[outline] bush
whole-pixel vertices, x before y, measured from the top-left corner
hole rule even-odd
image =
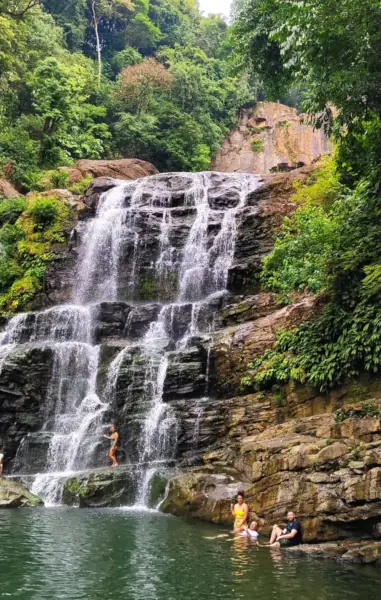
[[[24,174],[23,181],[23,186],[30,191],[40,192],[45,190],[47,186],[46,187],[46,182],[45,177],[43,172],[39,171],[35,171],[31,170],[32,171],[28,171]]]
[[[16,264],[13,260],[9,260],[9,258],[0,258],[0,293],[4,292],[8,288],[12,285],[14,281],[22,275],[22,270],[20,266]]]
[[[62,189],[66,189],[69,185],[69,175],[67,171],[63,170],[57,170],[52,172],[50,176],[52,184],[54,188]]]
[[[70,186],[69,189],[73,194],[78,195],[84,195],[92,181],[93,178],[90,175],[89,177],[85,177],[83,178],[78,182]]]
[[[34,221],[38,229],[45,230],[51,226],[57,218],[59,213],[59,206],[60,202],[54,197],[35,197],[30,203],[28,207],[28,213]]]
[[[254,153],[259,153],[263,151],[264,147],[264,143],[262,139],[263,138],[255,137],[251,140],[251,148]]]
[[[322,290],[326,287],[328,279],[327,262],[333,251],[336,241],[336,224],[334,216],[325,212],[322,207],[313,205],[300,207],[291,217],[284,220],[280,235],[276,240],[273,251],[263,260],[262,281],[267,288],[282,294],[287,294],[295,290],[316,293]]]
[[[25,198],[21,197],[13,197],[15,198],[0,200],[0,226],[6,224],[14,224],[18,218],[26,208],[26,202]]]

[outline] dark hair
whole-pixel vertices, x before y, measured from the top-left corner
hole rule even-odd
[[[242,496],[244,499],[244,492],[243,490],[239,490],[237,493],[237,497],[240,496]]]

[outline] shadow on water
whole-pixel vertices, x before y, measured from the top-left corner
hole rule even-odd
[[[256,547],[250,540],[230,537],[215,538],[220,530],[208,524],[184,521],[152,511],[124,510],[91,510],[81,511],[64,508],[15,510],[3,511],[0,515],[0,597],[23,600],[110,600],[116,598],[126,600],[158,600],[249,599],[258,597],[262,600],[336,600],[340,598],[366,600],[381,583],[381,572],[371,567],[347,566],[330,561]]]

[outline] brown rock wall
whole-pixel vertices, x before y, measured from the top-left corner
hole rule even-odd
[[[322,130],[314,130],[312,126],[305,124],[306,115],[298,114],[296,109],[278,103],[264,102],[259,102],[254,109],[242,109],[238,125],[225,139],[221,149],[214,158],[212,162],[212,170],[227,172],[267,173],[273,170],[289,170],[303,164],[309,164],[319,156],[331,151],[332,147]],[[258,151],[253,151],[252,144],[253,140],[261,140],[257,142]]]

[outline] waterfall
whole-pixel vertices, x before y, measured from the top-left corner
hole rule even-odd
[[[139,481],[137,503],[146,505],[150,490],[150,482],[159,465],[175,458],[180,424],[174,408],[165,400],[166,382],[177,357],[188,351],[195,337],[212,333],[216,302],[226,291],[228,275],[234,256],[238,219],[249,193],[258,186],[257,178],[250,175],[203,173],[160,174],[133,182],[115,181],[115,186],[101,196],[95,217],[79,225],[80,246],[78,250],[77,281],[72,296],[72,303],[15,316],[0,336],[0,374],[19,348],[50,347],[53,353],[50,382],[45,398],[42,431],[50,436],[45,470],[34,477],[32,489],[49,504],[60,503],[65,478],[74,472],[92,466],[101,441],[106,411],[114,407],[117,398],[137,406],[130,425],[137,429],[134,459]],[[130,303],[123,331],[124,344],[109,364],[102,393],[99,389],[98,375],[101,352],[95,341],[97,307],[103,302],[116,303],[122,301]],[[197,447],[202,415],[207,402],[207,372],[206,384],[193,409],[195,418],[193,447]],[[150,316],[140,335],[134,334],[133,326],[144,306]],[[28,470],[28,438],[24,438],[19,450],[23,455]],[[127,370],[132,375],[121,390],[120,375]],[[227,206],[218,198],[229,191]],[[123,428],[125,437],[132,435],[129,425]],[[152,302],[161,303],[156,309]]]

